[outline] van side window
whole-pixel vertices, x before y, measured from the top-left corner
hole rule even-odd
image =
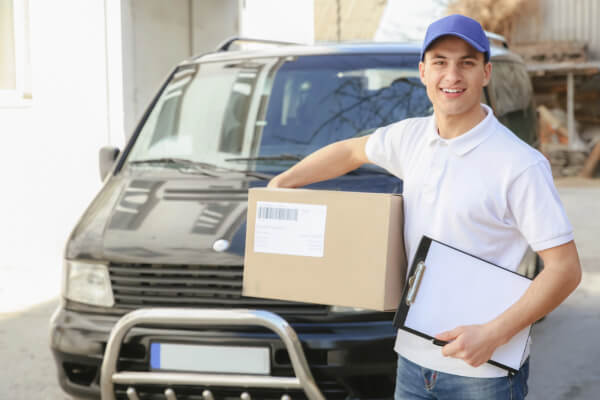
[[[496,114],[499,120],[519,137],[526,142],[531,144],[535,138],[537,128],[535,107],[533,101],[533,91],[530,79],[524,64],[502,60],[493,62],[492,74],[492,78],[489,91]]]

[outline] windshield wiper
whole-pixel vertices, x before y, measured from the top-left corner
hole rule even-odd
[[[252,171],[245,170],[247,171],[230,170],[233,172],[238,172],[243,174],[247,176],[258,178],[264,180],[270,181],[275,175]]]
[[[279,154],[281,155],[267,156],[246,157],[232,158],[225,159],[225,161],[235,161],[233,162],[242,161],[300,161],[303,157],[299,155],[289,154]]]
[[[196,161],[191,160],[183,158],[171,157],[161,157],[163,158],[158,158],[138,160],[130,161],[129,164],[139,165],[144,164],[168,164],[180,167],[178,168],[180,172],[185,172],[184,169],[192,170],[196,173],[200,173],[209,176],[214,177],[219,176],[212,172],[216,170],[218,167],[212,164]],[[211,172],[209,172],[206,170],[210,170]]]
[[[159,158],[139,160],[131,161],[130,164],[154,164],[152,163],[161,164],[169,164],[182,166],[186,168],[190,168],[210,176],[217,177],[218,175],[214,173],[208,173],[204,170],[208,169],[215,172],[218,170],[225,172],[241,173],[247,176],[255,177],[264,180],[270,180],[274,175],[266,174],[254,171],[243,171],[220,167],[216,165],[182,158],[170,157],[162,157],[164,158]]]
[[[138,160],[130,161],[129,164],[150,164],[154,163],[171,164],[211,169],[217,169],[217,166],[212,164],[196,161],[191,160],[183,158],[171,157],[161,157],[163,158],[158,158]]]

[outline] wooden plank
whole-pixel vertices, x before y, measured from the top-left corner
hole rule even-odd
[[[561,122],[547,107],[541,105],[537,108],[539,113],[540,119],[540,141],[543,143],[547,143],[551,142],[551,137],[555,134],[557,134],[559,143],[566,144],[568,143],[569,134],[567,129]]]
[[[546,41],[544,42],[520,43],[511,45],[511,49],[519,54],[527,63],[553,63],[562,62],[581,63],[587,61],[587,45],[585,42],[569,41]]]
[[[572,72],[577,75],[592,75],[600,72],[600,62],[595,61],[582,62],[584,63],[568,62],[546,63],[533,63],[531,62],[527,63],[527,70],[532,77],[540,77],[546,75],[564,75],[569,72]]]
[[[576,118],[579,122],[596,125],[600,125],[600,117],[596,116],[586,115],[576,113]]]
[[[597,166],[600,161],[600,142],[596,143],[587,159],[584,164],[583,168],[580,173],[579,176],[586,178],[592,178]]]
[[[568,142],[570,147],[575,144],[575,136],[577,135],[575,131],[574,105],[574,91],[575,93],[573,73],[569,72],[567,75],[567,128],[569,141]]]

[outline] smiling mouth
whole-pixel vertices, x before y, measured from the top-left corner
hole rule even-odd
[[[450,93],[452,94],[461,93],[467,90],[465,89],[454,89],[442,88],[441,90],[445,93]]]

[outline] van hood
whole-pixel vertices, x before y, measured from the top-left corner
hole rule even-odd
[[[154,170],[149,173],[125,173],[110,178],[79,221],[67,244],[66,258],[132,263],[203,265],[242,265],[245,248],[245,240],[248,188],[265,186],[267,182],[239,174],[216,178],[212,176],[186,175],[168,171],[158,173]],[[388,174],[347,176],[309,186],[315,189],[400,193],[402,182]],[[227,242],[225,249],[215,250],[216,241]]]
[[[244,246],[247,203],[248,179],[217,179],[210,177],[154,176],[114,177],[108,181],[79,222],[67,244],[66,256],[70,259],[78,258],[131,263],[233,265],[242,265]],[[217,240],[225,240],[230,244],[224,251],[216,251],[212,248]]]

